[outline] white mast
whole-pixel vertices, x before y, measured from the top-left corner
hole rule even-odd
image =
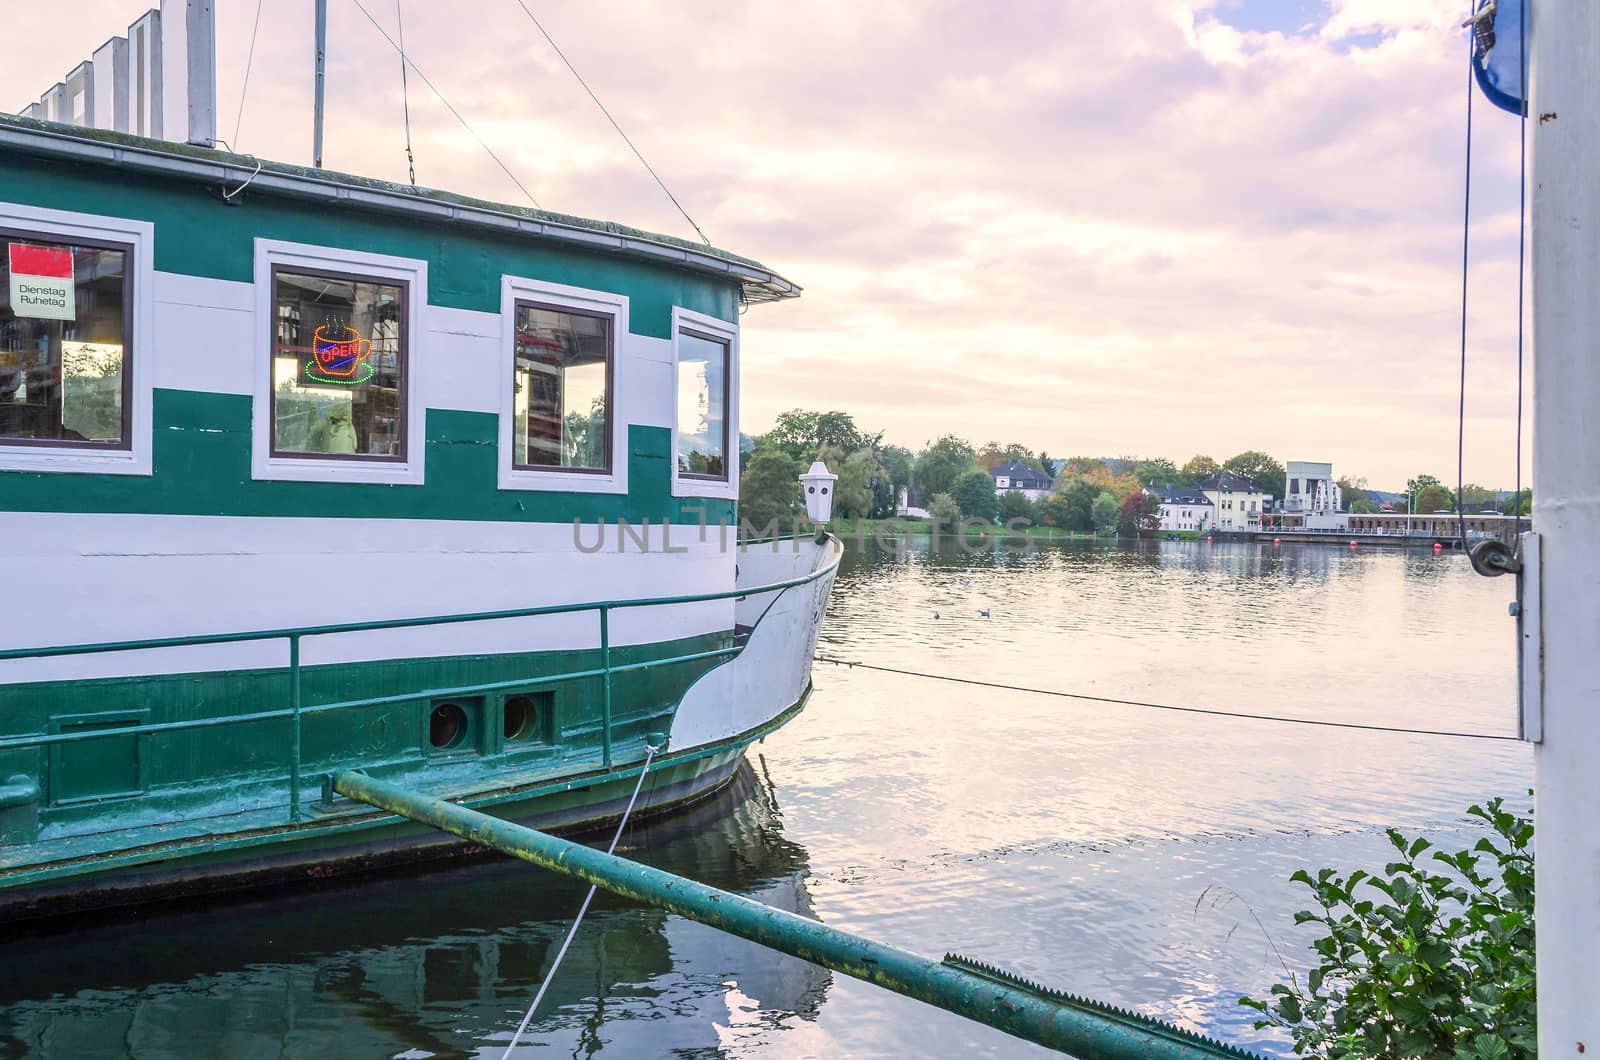
[[[1535,748],[1539,1053],[1548,1059],[1600,1055],[1600,536],[1600,223],[1600,17],[1591,0],[1541,0],[1531,9],[1531,104],[1529,112],[1532,149],[1531,249],[1534,365],[1534,522],[1540,535],[1542,615],[1527,615],[1543,629],[1543,741]]]
[[[315,0],[315,72],[314,95],[314,130],[313,161],[316,168],[322,168],[323,121],[324,113],[324,79],[326,36],[326,19],[327,5],[326,0]]]

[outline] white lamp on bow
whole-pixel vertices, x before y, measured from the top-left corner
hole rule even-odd
[[[831,519],[835,485],[838,476],[830,472],[824,463],[818,459],[811,466],[809,471],[798,477],[804,489],[804,497],[807,515],[811,522],[819,525],[828,523]]]

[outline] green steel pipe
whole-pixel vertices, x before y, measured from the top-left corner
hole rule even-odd
[[[336,774],[332,786],[341,794],[576,879],[947,1010],[1012,1035],[1087,1060],[1207,1060],[1250,1055],[1240,1050],[1145,1017],[1043,989],[1003,973],[952,956],[940,961],[891,947],[728,892],[354,772]]]

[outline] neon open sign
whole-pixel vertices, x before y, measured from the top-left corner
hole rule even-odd
[[[370,363],[371,341],[361,336],[355,329],[338,325],[322,325],[315,330],[313,344],[313,359],[305,363],[306,382],[315,384],[358,385],[369,381],[375,373]]]

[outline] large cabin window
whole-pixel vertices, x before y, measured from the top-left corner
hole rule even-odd
[[[729,341],[683,329],[678,335],[677,364],[676,462],[679,476],[726,481],[728,474]]]
[[[612,387],[613,347],[612,316],[520,301],[515,305],[512,420],[513,466],[518,469],[606,472],[611,470],[613,415]]]
[[[270,388],[272,456],[403,461],[406,455],[407,284],[390,280],[277,267],[272,270],[273,327]]]
[[[22,232],[0,231],[0,354],[0,444],[123,450],[130,449],[132,392],[130,332],[132,316],[131,246],[46,238]]]

